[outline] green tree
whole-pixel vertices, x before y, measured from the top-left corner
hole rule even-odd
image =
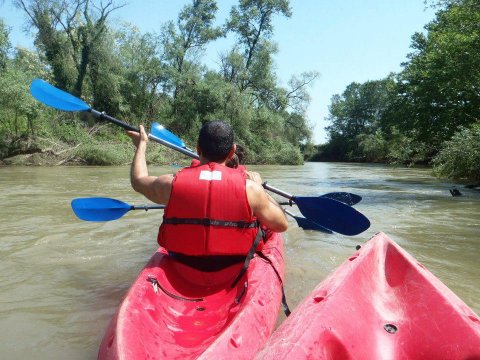
[[[0,18],[0,71],[4,70],[7,66],[8,56],[11,49],[11,44],[9,38],[9,32],[10,32],[3,19]]]
[[[233,32],[237,37],[237,44],[232,53],[223,60],[233,60],[231,63],[225,62],[224,67],[224,73],[229,74],[231,81],[235,81],[242,91],[250,87],[259,88],[261,82],[268,81],[271,76],[271,55],[277,51],[276,46],[271,43],[270,40],[273,34],[273,18],[276,14],[291,17],[291,11],[288,0],[240,0],[238,6],[234,6],[231,11],[229,20],[226,26],[227,30]],[[241,54],[242,62],[237,54]]]
[[[297,148],[311,139],[311,129],[306,122],[306,110],[310,101],[307,88],[318,76],[318,72],[308,72],[291,78],[287,88],[280,87],[275,73],[273,55],[278,51],[277,46],[271,39],[274,31],[273,20],[275,16],[291,17],[291,12],[288,0],[241,0],[238,5],[232,8],[226,29],[234,34],[237,40],[233,48],[221,57],[221,73],[226,81],[236,86],[240,92],[250,99],[250,103],[255,111],[249,130],[256,137],[265,141],[289,144]],[[254,151],[259,154],[262,150],[262,143],[254,140]],[[272,149],[278,146],[272,144]]]
[[[401,130],[415,130],[419,140],[427,143],[437,152],[441,144],[452,137],[461,126],[467,126],[480,118],[480,26],[480,3],[476,0],[464,0],[462,1],[448,1],[444,8],[437,12],[436,19],[426,26],[427,34],[417,33],[412,38],[412,47],[414,51],[409,55],[409,59],[399,77],[399,87],[396,119]]]
[[[166,89],[169,85],[170,81],[164,60],[164,53],[161,48],[161,44],[159,36],[149,33],[141,34],[137,27],[129,24],[124,24],[115,34],[117,44],[117,48],[115,52],[120,62],[123,69],[123,80],[121,84],[121,92],[124,99],[128,99],[125,103],[124,111],[130,116],[134,117],[140,122],[150,122],[158,117],[163,105],[166,101],[162,94],[169,93]]]
[[[358,142],[358,147],[362,156],[363,160],[370,162],[381,162],[385,160],[388,154],[388,144],[385,138],[384,134],[379,128],[375,132],[366,134],[361,134],[357,136]]]
[[[361,142],[364,142],[363,148],[368,149],[368,153],[376,152],[375,158],[378,159],[378,155],[384,152],[382,141],[379,139],[385,137],[381,133],[384,129],[384,114],[388,108],[391,91],[395,87],[392,77],[386,79],[377,81],[371,81],[361,84],[355,82],[350,84],[341,95],[334,95],[331,102],[328,119],[331,123],[326,129],[329,135],[331,144],[336,150],[337,154],[337,160],[359,160],[364,159],[366,154],[362,152]],[[377,144],[381,147],[375,152],[372,148],[372,144]],[[329,153],[328,149],[323,149],[324,152]]]
[[[30,81],[30,74],[19,68],[9,66],[0,77],[0,104],[2,116],[1,122],[1,126],[5,131],[4,135],[18,137],[22,135],[34,135],[34,112],[37,104],[27,91]]]
[[[35,146],[34,142],[30,140],[38,132],[35,130],[44,125],[36,123],[40,112],[40,104],[31,96],[27,90],[32,78],[41,76],[47,79],[49,75],[47,67],[37,55],[36,53],[23,49],[17,49],[16,53],[13,54],[13,58],[8,60],[4,69],[0,70],[0,159],[18,153],[31,151]]]
[[[199,59],[207,44],[223,35],[221,28],[213,26],[217,10],[217,4],[215,0],[193,0],[191,4],[185,6],[179,14],[176,25],[171,21],[163,28],[162,37],[164,52],[164,58],[170,72],[169,76],[171,84],[172,108],[173,120],[171,124],[175,131],[186,132],[195,127],[194,120],[189,113],[189,108],[192,104],[192,89],[200,80],[201,72]]]
[[[35,42],[38,48],[45,53],[47,59],[53,70],[55,84],[72,92],[78,96],[82,96],[89,67],[94,59],[93,55],[101,45],[103,37],[107,29],[107,17],[115,10],[123,6],[122,3],[118,5],[112,0],[106,2],[91,0],[14,0],[15,5],[24,11],[28,17],[32,26],[38,30]]]
[[[218,8],[215,0],[192,0],[192,4],[185,6],[180,13],[177,22],[176,27],[173,22],[169,22],[164,29],[163,40],[166,58],[171,64],[178,74],[183,74],[185,66],[189,65],[185,61],[193,62],[198,61],[198,57],[204,50],[207,44],[223,35],[223,32],[220,27],[214,27],[214,22]]]
[[[47,137],[54,136],[60,140],[56,145],[62,153],[70,151],[82,161],[95,164],[124,163],[125,154],[116,154],[114,141],[124,141],[125,137],[96,125],[90,117],[79,114],[62,114],[53,121],[50,113],[24,91],[33,77],[40,77],[82,98],[93,107],[113,115],[148,124],[158,119],[192,145],[202,124],[207,121],[221,118],[231,123],[236,133],[236,140],[247,148],[248,162],[297,164],[303,161],[300,149],[310,149],[311,129],[306,118],[306,111],[310,100],[308,89],[318,75],[315,71],[293,76],[285,87],[279,85],[274,69],[273,55],[278,47],[271,39],[273,32],[272,20],[275,15],[290,16],[288,0],[274,0],[242,1],[232,10],[231,27],[220,28],[214,24],[217,7],[215,0],[193,0],[183,8],[176,22],[167,23],[160,34],[142,34],[134,26],[112,27],[106,22],[111,13],[119,7],[113,0],[12,0],[26,14],[31,24],[37,31],[35,38],[36,52],[18,50],[11,59],[3,55],[4,70],[0,69],[0,131],[3,140],[38,134],[49,144]],[[201,55],[207,45],[225,34],[228,29],[237,33],[237,42],[229,55],[223,58],[221,71],[209,70],[201,61]],[[0,30],[0,50],[9,55],[8,30],[4,25]],[[8,146],[2,148],[2,154],[12,153],[10,143],[1,141]],[[104,152],[102,140],[112,142]],[[41,116],[43,121],[32,121]]]
[[[130,94],[126,94],[121,91],[126,80],[125,71],[120,57],[114,56],[117,52],[118,45],[115,41],[115,32],[107,28],[101,37],[97,41],[95,46],[90,50],[91,60],[89,66],[88,77],[85,79],[83,88],[85,93],[84,97],[92,99],[88,102],[95,108],[100,109],[112,115],[129,115],[130,106],[129,105],[132,101]]]
[[[437,175],[454,179],[466,179],[480,182],[480,121],[468,128],[464,127],[460,128],[458,132],[449,140],[443,143],[441,149],[434,159],[433,163],[435,172]]]

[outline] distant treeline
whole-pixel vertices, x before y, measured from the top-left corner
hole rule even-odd
[[[11,47],[7,19],[0,19],[0,160],[22,153],[49,152],[56,154],[66,151],[73,153],[69,158],[86,163],[114,164],[128,161],[119,145],[117,154],[113,143],[128,141],[122,131],[116,131],[94,122],[87,116],[59,113],[39,104],[29,95],[28,86],[32,79],[39,77],[83,99],[94,108],[134,124],[160,122],[190,145],[194,145],[201,124],[214,119],[224,119],[233,125],[238,142],[246,147],[248,163],[302,164],[305,158],[300,149],[312,149],[311,130],[306,118],[306,110],[310,100],[308,88],[317,76],[315,71],[293,75],[287,86],[280,86],[274,71],[273,57],[277,51],[276,44],[271,40],[274,29],[272,23],[274,16],[291,17],[289,0],[241,0],[231,9],[229,17],[222,26],[215,26],[217,2],[213,0],[192,0],[182,9],[176,20],[164,24],[160,33],[141,33],[134,24],[110,24],[111,14],[127,3],[113,1],[13,0],[15,5],[35,32],[35,51]],[[210,69],[202,63],[202,54],[208,44],[228,34],[233,35],[235,43],[219,57],[218,68]]]
[[[328,143],[317,148],[316,160],[334,161],[385,162],[404,164],[433,164],[435,172],[441,176],[480,182],[480,2],[476,0],[450,0],[430,4],[437,7],[436,19],[425,26],[426,33],[417,33],[412,36],[412,53],[408,54],[408,61],[403,64],[403,70],[397,74],[392,73],[382,80],[349,84],[342,94],[333,96],[329,110]]]

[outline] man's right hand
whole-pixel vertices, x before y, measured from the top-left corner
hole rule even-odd
[[[139,145],[141,143],[147,143],[148,141],[148,135],[147,135],[143,126],[144,125],[140,125],[139,128],[140,132],[128,131],[127,130],[127,134],[132,140],[132,142],[137,149]]]

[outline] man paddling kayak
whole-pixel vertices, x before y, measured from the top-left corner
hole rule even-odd
[[[201,164],[179,170],[176,175],[169,174],[158,177],[149,176],[145,159],[147,136],[142,126],[137,134],[129,133],[137,148],[131,169],[132,187],[153,201],[167,205],[158,238],[160,247],[140,273],[128,292],[111,321],[101,343],[98,356],[99,360],[173,359],[185,360],[228,359],[253,359],[273,330],[284,293],[282,289],[284,274],[284,253],[281,234],[275,231],[284,231],[288,225],[283,212],[276,203],[271,202],[260,185],[248,179],[246,172],[226,167],[225,162],[234,153],[233,134],[229,125],[214,121],[204,126],[200,132],[197,148]],[[274,231],[267,231],[264,243],[258,225],[259,221]],[[210,151],[210,146],[224,151],[218,159]],[[255,243],[259,238],[263,247],[255,252]]]
[[[229,168],[225,164],[233,157],[236,147],[232,128],[226,123],[219,121],[212,121],[205,124],[200,131],[197,146],[197,151],[200,157],[200,166],[183,168],[176,175],[168,174],[157,177],[149,176],[145,156],[148,137],[142,125],[139,132],[128,132],[136,148],[131,168],[131,182],[133,189],[154,202],[167,205],[158,237],[159,244],[167,249],[170,254],[186,262],[191,261],[206,267],[209,263],[228,262],[229,257],[237,262],[249,254],[253,256],[256,247],[261,248],[262,232],[258,224],[261,223],[271,231],[282,232],[287,229],[288,222],[282,209],[264,190],[258,182],[248,179],[245,172]]]

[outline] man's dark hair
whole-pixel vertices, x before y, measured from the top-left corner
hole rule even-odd
[[[234,136],[232,127],[228,124],[222,121],[210,121],[203,125],[200,131],[198,139],[198,145],[200,148],[204,157],[208,159],[209,161],[218,162],[222,161],[226,159],[234,143]]]

